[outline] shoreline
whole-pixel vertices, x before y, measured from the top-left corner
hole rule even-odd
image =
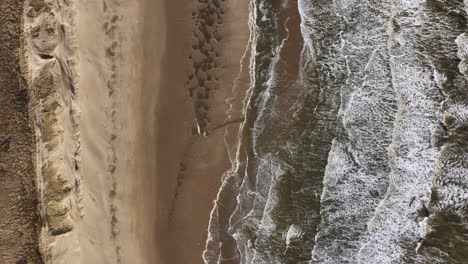
[[[233,6],[214,1],[221,5],[207,6],[187,1],[182,10],[180,3],[166,2],[167,25],[172,25],[167,31],[167,47],[162,76],[166,77],[161,84],[160,98],[161,103],[156,111],[159,118],[157,131],[157,153],[165,153],[158,156],[156,172],[157,181],[156,193],[159,189],[158,206],[155,210],[159,213],[157,222],[162,234],[157,241],[165,253],[161,263],[202,263],[202,253],[206,242],[209,215],[221,181],[221,177],[230,167],[230,159],[226,148],[225,133],[236,133],[238,124],[233,123],[221,129],[219,127],[230,121],[225,114],[229,107],[225,100],[232,97],[237,97],[231,100],[243,100],[243,93],[233,94],[232,87],[240,71],[239,58],[241,58],[249,36],[248,19],[248,1],[240,1]],[[212,23],[205,17],[196,15],[197,8],[203,14],[211,14],[209,10],[218,10],[220,15],[218,19],[219,28],[205,27],[203,23]],[[193,43],[200,43],[202,37],[206,42],[210,35],[214,44],[210,46],[196,47]],[[214,128],[218,128],[206,136],[197,134]],[[204,86],[192,87],[195,74],[199,84]],[[201,113],[198,107],[203,107],[206,112]],[[199,123],[201,118],[206,118],[204,123]],[[199,67],[207,73],[198,72]],[[245,12],[239,12],[239,8],[244,8]],[[246,24],[238,23],[240,18]]]

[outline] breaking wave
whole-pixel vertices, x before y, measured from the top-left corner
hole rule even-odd
[[[245,120],[240,129],[237,156],[232,168],[223,175],[223,182],[211,213],[206,248],[203,257],[206,263],[461,263],[468,258],[468,64],[467,3],[460,0],[351,1],[347,0],[289,0],[280,4],[267,0],[251,0],[250,68],[251,85],[244,102]],[[297,57],[286,57],[293,34],[290,18],[296,15],[302,19],[299,28],[302,49]],[[292,64],[298,65],[298,72],[292,76],[287,73]]]

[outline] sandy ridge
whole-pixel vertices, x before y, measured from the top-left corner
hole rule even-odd
[[[30,89],[30,110],[34,121],[36,149],[36,172],[40,203],[40,212],[42,219],[44,219],[41,238],[41,249],[45,262],[49,263],[53,259],[57,258],[61,253],[55,249],[57,243],[61,244],[60,251],[64,250],[63,245],[71,251],[77,250],[72,242],[74,235],[68,236],[63,235],[75,230],[74,220],[83,216],[80,213],[80,161],[78,156],[80,147],[79,130],[79,111],[75,105],[77,76],[74,68],[77,60],[72,35],[73,13],[72,2],[64,1],[54,1],[34,0],[25,2],[24,27],[24,42],[23,49],[24,55],[23,74],[28,82]],[[60,241],[69,241],[64,244]]]

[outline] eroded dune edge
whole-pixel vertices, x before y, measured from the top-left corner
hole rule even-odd
[[[35,131],[37,184],[39,191],[39,211],[44,222],[42,239],[47,242],[53,237],[72,231],[74,226],[71,216],[71,205],[78,204],[75,198],[78,194],[75,188],[79,183],[78,175],[79,163],[77,156],[79,149],[79,124],[77,118],[77,110],[74,100],[76,93],[76,72],[73,68],[76,64],[72,44],[70,28],[71,18],[70,7],[64,4],[55,6],[44,1],[34,1],[25,4],[26,6],[23,54],[24,62],[24,72],[30,88],[30,105],[33,127]],[[56,15],[64,15],[61,22]]]

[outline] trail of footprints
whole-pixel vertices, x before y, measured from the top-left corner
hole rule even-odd
[[[194,134],[206,135],[210,122],[209,111],[210,113],[209,103],[210,97],[215,90],[219,89],[219,70],[217,70],[220,66],[219,58],[220,54],[222,36],[220,30],[223,23],[223,18],[225,11],[224,0],[198,0],[197,9],[192,14],[192,18],[196,27],[193,33],[192,53],[189,57],[192,67],[186,84],[192,99],[197,127],[192,130]]]
[[[219,89],[219,70],[220,64],[219,60],[221,48],[221,43],[222,37],[220,30],[223,23],[223,16],[225,12],[224,0],[198,0],[196,10],[192,13],[192,17],[195,27],[192,38],[192,52],[189,59],[192,66],[186,84],[193,102],[196,125],[192,131],[195,136],[197,134],[207,136],[210,130],[210,119],[209,114],[210,110],[209,103],[210,97],[215,90]],[[180,190],[187,175],[188,165],[184,159],[179,165],[179,171],[177,177],[177,182],[172,200],[168,218],[168,224],[171,225],[175,212],[177,200],[180,194]]]
[[[118,86],[117,84],[118,80],[117,72],[118,56],[120,53],[120,46],[118,40],[118,25],[119,17],[116,13],[114,5],[116,5],[115,1],[111,1],[103,0],[103,9],[105,16],[105,21],[103,25],[104,32],[107,40],[107,44],[105,53],[106,59],[106,64],[109,68],[107,70],[107,80],[106,87],[108,95],[108,105],[106,111],[107,119],[109,123],[107,128],[108,132],[107,145],[108,149],[107,164],[107,175],[111,184],[111,187],[109,195],[110,200],[111,234],[115,242],[115,251],[117,259],[117,263],[121,263],[121,248],[118,242],[119,231],[118,226],[118,209],[115,203],[115,198],[117,194],[117,182],[115,175],[117,160],[115,149],[115,140],[117,139],[116,108],[117,105],[116,94]]]
[[[177,177],[177,183],[176,187],[171,204],[168,216],[168,224],[170,228],[171,226],[174,215],[176,206],[176,203],[180,194],[180,188],[182,185],[186,177],[187,168],[187,164],[184,160],[179,163],[179,171]]]

